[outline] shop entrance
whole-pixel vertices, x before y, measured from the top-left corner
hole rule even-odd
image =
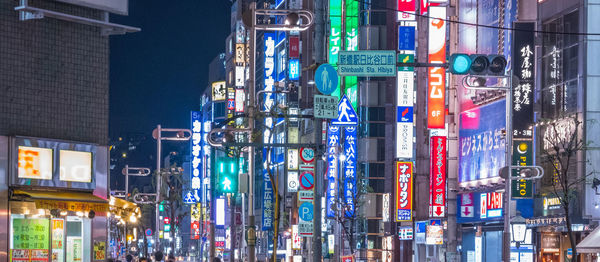
[[[544,262],[560,262],[560,255],[559,253],[549,252],[546,252],[542,253],[541,261]]]

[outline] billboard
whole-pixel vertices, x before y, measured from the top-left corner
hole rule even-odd
[[[329,0],[329,23],[330,25],[329,42],[328,63],[337,68],[338,54],[341,49],[342,43],[342,0]],[[338,81],[338,86],[335,90],[331,95],[335,96],[340,98],[340,85]]]
[[[340,127],[331,125],[328,127],[327,138],[327,188],[326,201],[327,217],[331,218],[335,217],[335,211],[332,209],[335,205],[335,198],[337,195],[337,187],[338,159],[337,148],[339,145]]]
[[[404,221],[412,221],[412,206],[413,184],[413,166],[412,162],[396,162],[396,179],[395,183],[396,191],[396,213],[395,217],[397,222]]]
[[[430,139],[430,145],[431,149],[430,154],[430,203],[429,213],[430,217],[445,217],[446,192],[446,162],[447,158],[446,143],[446,137],[442,136],[432,136]]]
[[[535,78],[535,63],[536,59],[535,52],[534,38],[535,22],[514,22],[514,28],[518,30],[514,32],[513,47],[514,52],[512,53],[513,65],[513,75],[518,79],[517,83],[513,83],[513,102],[512,106],[513,116],[513,137],[516,139],[533,139],[533,93],[535,86],[534,80]]]
[[[428,95],[427,104],[428,116],[427,118],[428,128],[445,128],[445,95],[446,75],[445,68],[441,67],[430,67],[428,70]],[[429,10],[430,14],[428,25],[429,29],[428,48],[428,63],[445,63],[446,59],[446,25],[445,21],[440,19],[446,19],[446,7],[436,6],[431,6]]]
[[[397,71],[397,112],[396,135],[396,158],[404,158],[408,159],[413,157],[413,140],[414,136],[413,129],[414,116],[413,112],[414,102],[414,75],[413,68],[410,67],[411,70],[407,70]]]
[[[224,81],[220,81],[216,82],[213,82],[212,85],[212,101],[222,101],[226,99],[227,99],[227,95],[226,82]]]
[[[500,100],[495,102],[468,110],[461,113],[460,117],[459,140],[459,169],[458,182],[462,183],[498,177],[500,168],[505,166],[505,140],[502,134],[506,124],[505,113],[505,100]]]

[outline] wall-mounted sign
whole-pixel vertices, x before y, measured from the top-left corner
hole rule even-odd
[[[389,222],[390,220],[390,194],[388,193],[382,195],[382,218],[383,222]]]
[[[245,67],[241,66],[236,66],[235,69],[235,86],[238,87],[243,87],[245,82]]]
[[[224,81],[220,81],[216,82],[213,82],[212,85],[212,100],[215,101],[223,101],[228,98],[227,97],[226,82]]]
[[[288,41],[289,47],[289,57],[292,58],[298,58],[299,56],[300,50],[299,37],[297,36],[290,36]]]
[[[69,150],[59,150],[60,180],[64,181],[90,183],[92,179],[92,153],[90,152],[75,151]]]
[[[484,219],[485,218],[490,218],[501,217],[503,213],[502,211],[503,203],[503,199],[502,197],[503,193],[499,192],[491,192],[487,193],[480,193],[480,218]]]
[[[426,233],[428,221],[419,221],[415,223],[415,243],[420,244],[425,244],[426,242]]]
[[[460,194],[460,205],[461,208],[460,213],[461,217],[474,217],[475,210],[474,209],[474,202],[473,193],[466,193],[464,194]]]
[[[338,60],[338,56],[342,46],[342,0],[329,0],[329,18],[330,24],[329,43],[328,62],[332,67],[337,67]],[[340,97],[339,80],[333,87],[334,91],[330,93],[323,93],[326,95],[331,95],[335,96]],[[317,75],[314,80],[317,81],[318,77]],[[334,75],[329,74],[330,78]],[[335,75],[337,76],[337,72]]]
[[[533,165],[533,140],[513,140],[512,157],[512,164],[516,166],[529,166]],[[511,198],[515,199],[522,198],[533,198],[533,184],[531,180],[525,180],[512,180],[512,193]],[[519,177],[519,169],[512,169],[512,177]]]
[[[338,155],[337,148],[339,145],[340,127],[330,125],[328,128],[327,137],[327,188],[326,201],[327,217],[331,218],[335,217],[335,212],[333,209],[337,195],[337,188],[338,166]]]
[[[441,220],[437,219],[431,219],[433,220],[429,220],[426,231],[426,244],[429,245],[443,245],[443,235],[444,237],[443,227],[441,223]]]
[[[239,66],[243,66],[245,62],[245,44],[241,43],[237,43],[235,47],[235,52],[234,63]]]
[[[298,80],[300,76],[300,63],[298,59],[290,59],[289,62],[289,75],[288,75],[290,80]]]
[[[48,148],[44,148],[23,146],[18,146],[18,178],[41,179],[48,180],[52,180],[53,168],[53,150]]]
[[[299,234],[299,232],[298,225],[292,225],[292,249],[295,250],[300,250],[302,241],[302,239]]]
[[[356,170],[357,158],[356,160],[357,152],[357,126],[351,126],[349,127],[345,127],[344,134],[344,153],[346,158],[343,165],[344,183],[344,195],[346,206],[345,213],[347,217],[353,217],[355,209],[356,187],[356,182],[357,176]]]
[[[447,158],[446,147],[446,137],[440,136],[433,136],[430,140],[431,153],[430,160],[430,208],[429,213],[430,217],[445,217],[446,190],[446,162]]]
[[[190,141],[191,159],[190,163],[191,167],[190,177],[191,181],[191,192],[183,199],[187,203],[196,203],[201,201],[201,182],[202,178],[201,173],[201,155],[200,157],[201,149],[201,141],[202,137],[201,134],[202,130],[201,113],[197,111],[191,111],[191,124],[192,135]]]
[[[513,84],[513,138],[524,138],[531,139],[533,136],[533,93],[535,86],[535,60],[536,62],[534,39],[535,22],[514,22],[513,27],[518,30],[513,32],[513,49],[512,56],[514,76],[519,80]]]
[[[407,50],[411,51],[415,50],[415,31],[416,31],[414,26],[399,26],[398,29],[398,50]]]
[[[416,10],[416,0],[399,0],[397,1],[398,5],[398,20],[415,20],[415,16],[414,14]]]
[[[366,76],[389,77],[394,77],[396,73],[396,52],[393,50],[370,50],[366,51],[339,51],[338,75],[343,76]]]
[[[563,206],[561,206],[560,198],[556,197],[544,197],[543,200],[543,210],[545,211],[550,210],[559,209]]]
[[[225,224],[225,210],[226,206],[225,199],[221,198],[217,198],[219,199],[216,199],[216,207],[215,205],[216,213],[215,215],[216,219],[216,225],[219,226],[224,226]]]
[[[413,174],[413,166],[412,162],[396,162],[396,210],[395,221],[412,221],[412,214]]]
[[[242,89],[236,89],[235,92],[235,106],[234,104],[235,111],[236,113],[243,112],[244,112],[245,96],[245,91]]]
[[[398,234],[399,240],[412,240],[413,238],[413,230],[412,226],[398,226]]]
[[[297,192],[298,190],[299,183],[298,180],[298,172],[296,171],[288,171],[287,177],[288,177],[287,185],[288,191],[289,192]]]
[[[412,71],[413,67],[410,67],[411,70],[407,71],[397,71],[397,109],[396,116],[397,120],[396,129],[396,158],[402,158],[409,159],[413,157],[413,139],[414,135],[413,130],[413,126],[414,86],[414,72]]]
[[[288,149],[287,152],[287,169],[290,170],[298,170],[299,161],[298,150],[299,149]]]
[[[445,82],[446,70],[442,67],[430,67],[428,71],[428,97],[427,102],[428,118],[428,128],[444,129],[445,125]],[[438,63],[443,64],[446,60],[446,22],[441,19],[446,19],[446,7],[436,6],[429,7],[429,37],[428,42],[429,46],[428,53],[428,63]]]

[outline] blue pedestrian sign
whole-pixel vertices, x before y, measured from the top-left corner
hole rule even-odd
[[[312,221],[313,219],[313,204],[310,202],[305,202],[299,206],[299,215],[301,220],[306,221]]]
[[[338,118],[331,121],[331,125],[343,126],[356,125],[358,124],[358,117],[350,102],[348,98],[347,98],[345,94],[340,100],[338,106]]]
[[[325,95],[329,95],[334,92],[337,88],[339,79],[338,74],[334,67],[329,64],[321,64],[317,69],[314,77],[316,86],[319,91]]]

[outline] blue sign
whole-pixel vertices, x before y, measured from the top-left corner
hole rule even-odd
[[[314,175],[310,172],[306,171],[302,173],[300,177],[300,185],[303,189],[308,190],[312,189],[314,186]]]
[[[344,164],[344,187],[346,206],[346,217],[353,217],[355,209],[354,199],[356,196],[356,155],[357,129],[356,125],[351,127],[345,127],[344,138],[345,141],[344,146],[344,153],[346,157]]]
[[[334,92],[338,85],[339,78],[337,72],[333,66],[329,64],[321,64],[315,72],[315,83],[317,88],[321,93],[325,95],[329,95]]]
[[[439,219],[432,219],[430,220],[429,221],[429,225],[432,226],[441,226],[441,220]]]
[[[399,26],[398,29],[398,50],[415,50],[415,27],[413,26]]]
[[[147,236],[152,236],[152,232],[153,233],[151,229],[149,228],[145,230],[146,237]]]
[[[263,194],[263,205],[262,212],[263,210],[262,219],[262,230],[271,230],[273,226],[273,189],[271,184],[271,180],[267,169],[265,167],[263,170],[264,189]],[[263,152],[263,156],[264,164],[268,163],[267,158],[272,157],[272,153],[270,154],[264,148]]]
[[[413,108],[411,105],[410,107],[406,106],[398,106],[397,109],[397,122],[402,123],[412,123],[413,121]]]
[[[310,202],[305,202],[300,205],[299,210],[298,209],[300,219],[304,220],[305,221],[312,221],[313,219],[313,204]]]
[[[350,100],[344,95],[340,100],[338,106],[338,118],[331,121],[331,125],[345,126],[352,125],[357,125],[358,123],[358,117],[356,113],[351,104]]]
[[[326,206],[327,213],[327,217],[331,218],[335,218],[335,212],[333,208],[335,205],[335,199],[337,195],[337,184],[338,162],[338,158],[337,149],[339,145],[340,132],[339,127],[330,125],[328,128],[327,139],[327,169],[326,173],[327,179]]]
[[[482,203],[487,205],[487,199],[482,200],[482,195],[486,195],[492,193],[488,191],[489,192],[477,192],[461,194],[457,194],[457,209],[458,213],[456,217],[458,223],[473,223],[495,221],[500,221],[503,219],[504,209],[488,209],[487,206],[482,207]],[[528,218],[533,217],[533,199],[517,199],[517,210],[519,210],[524,218]],[[481,214],[483,210],[486,214]],[[492,211],[492,216],[490,216],[490,211]],[[504,203],[502,203],[503,207]]]
[[[499,176],[499,172],[500,168],[505,166],[505,141],[503,133],[505,128],[506,117],[505,100],[502,100],[464,111],[460,115],[459,144],[459,183],[491,178]]]
[[[274,91],[274,83],[277,76],[277,66],[275,52],[277,44],[281,43],[274,32],[266,32],[263,34],[264,46],[264,90],[269,91]],[[262,230],[271,230],[273,227],[273,190],[268,170],[269,169],[263,168],[263,192],[262,225]],[[275,102],[273,93],[265,93],[264,103],[263,106],[264,110],[270,111]],[[262,157],[263,165],[267,166],[269,158],[273,161],[274,157],[273,152],[269,153],[268,149],[264,148]],[[273,118],[265,118],[265,125],[271,129],[273,125]],[[271,141],[270,133],[266,132],[263,135],[264,141]]]
[[[427,221],[417,221],[415,225],[415,233],[426,233]]]
[[[292,80],[298,80],[300,75],[300,64],[298,59],[290,59],[289,64],[289,79]]]
[[[190,141],[191,162],[190,163],[191,170],[190,175],[191,187],[191,191],[187,193],[184,199],[185,203],[193,204],[201,201],[200,194],[202,184],[201,181],[201,157],[200,155],[202,147],[201,146],[201,134],[202,130],[201,113],[197,111],[191,111],[191,129],[192,133]]]

